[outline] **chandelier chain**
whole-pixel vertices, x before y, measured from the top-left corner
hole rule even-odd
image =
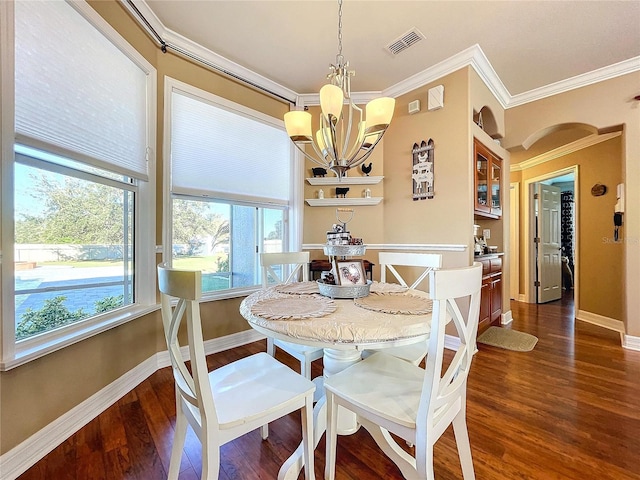
[[[350,78],[355,75],[355,71],[349,69],[349,62],[345,61],[342,52],[342,28],[343,0],[338,0],[338,49],[336,57],[336,63],[329,66],[329,72],[326,77],[329,83],[320,89],[320,103],[321,111],[319,128],[313,133],[311,113],[303,111],[291,111],[285,114],[285,125],[290,138],[301,153],[309,160],[335,173],[339,181],[345,176],[348,170],[362,164],[369,157],[387,129],[392,118],[395,102],[393,98],[385,97],[372,100],[366,104],[366,120],[363,114],[364,110],[353,102],[351,98]],[[307,152],[306,145],[313,147],[313,152]]]
[[[339,0],[338,3],[339,7],[338,18],[338,52],[337,59],[339,58],[343,58],[342,55],[342,4],[342,0]]]

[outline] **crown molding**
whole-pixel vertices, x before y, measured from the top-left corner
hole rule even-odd
[[[479,44],[476,44],[380,92],[355,92],[351,95],[355,104],[362,104],[381,96],[397,97],[412,91],[467,66],[471,66],[500,103],[506,109],[514,107],[640,70],[640,56],[516,95],[511,95],[492,66]],[[177,53],[189,58],[200,61],[213,69],[275,95],[299,107],[319,105],[319,93],[299,94],[220,55],[166,28],[144,0],[119,0],[145,31],[158,43],[162,40]],[[145,24],[139,17],[136,8],[149,25]]]
[[[516,164],[511,164],[510,169],[513,172],[525,170],[555,159],[575,152],[622,135],[620,131],[603,134],[595,134],[587,136],[570,143],[554,149],[532,158]]]
[[[504,108],[507,108],[511,100],[511,95],[496,72],[486,56],[480,46],[476,44],[477,48],[471,60],[471,65],[489,89]]]
[[[297,93],[212,51],[193,41],[165,27],[144,0],[120,0],[125,7],[156,42],[161,44],[157,36],[172,50],[187,58],[201,62],[214,70],[252,85],[262,90],[276,95],[282,100],[287,100],[291,103],[295,103],[299,97]],[[144,24],[131,4],[135,6],[152,28]]]
[[[170,30],[166,30],[164,37],[165,41],[169,45],[175,50],[189,58],[195,58],[212,67],[216,70],[232,77],[240,79],[277,95],[283,99],[287,99],[290,103],[294,103],[298,97],[297,93],[224,57],[208,49],[193,41]]]
[[[518,106],[575,89],[617,77],[640,70],[640,55],[630,59],[570,78],[513,96],[509,100],[507,104],[507,108]]]
[[[399,83],[383,91],[384,96],[396,97],[408,93],[429,83],[436,81],[445,76],[467,66],[472,66],[487,86],[505,109],[510,98],[510,94],[496,73],[479,45],[476,44],[423,71],[418,73]]]
[[[163,37],[167,29],[165,27],[155,14],[149,7],[144,0],[119,0],[122,5],[133,17],[135,21],[139,23],[141,27],[149,33],[154,39],[158,40],[151,30],[153,29],[161,37]],[[140,21],[138,14],[135,9],[137,9],[149,25],[146,25]]]

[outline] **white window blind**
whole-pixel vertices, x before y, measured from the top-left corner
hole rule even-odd
[[[173,90],[171,110],[171,183],[172,193],[203,194],[223,199],[272,202],[282,204],[288,202],[290,196],[291,144],[283,126],[270,125],[256,116],[252,116],[245,111],[234,110]]]
[[[147,180],[146,148],[147,144],[147,74],[135,63],[72,7],[64,1],[32,2],[19,0],[15,5],[15,110],[17,139],[21,142],[50,145],[75,154],[79,159],[141,179]]]

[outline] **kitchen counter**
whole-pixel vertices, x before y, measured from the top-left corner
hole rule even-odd
[[[491,253],[478,255],[474,255],[474,259],[477,260],[487,259],[501,257],[499,256],[504,256],[504,252],[497,252],[495,253]]]

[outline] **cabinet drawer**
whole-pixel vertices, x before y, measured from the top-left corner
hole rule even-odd
[[[503,258],[499,257],[497,258],[493,258],[489,260],[490,264],[490,272],[492,273],[497,272],[501,272],[502,268],[502,259]],[[484,267],[483,269],[483,275],[484,273]]]
[[[481,260],[482,266],[482,275],[484,276],[490,273],[491,271],[491,267],[490,260],[486,259],[488,260]]]

